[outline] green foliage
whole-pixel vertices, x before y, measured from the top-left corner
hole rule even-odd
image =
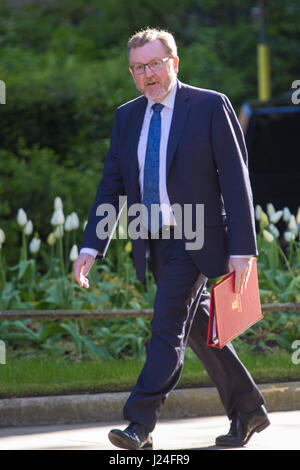
[[[64,358],[72,360],[82,360],[101,359],[108,360],[128,357],[140,360],[145,360],[145,344],[150,336],[149,320],[139,319],[121,320],[117,321],[113,320],[67,320],[63,321],[53,320],[36,321],[32,320],[2,321],[0,327],[0,336],[5,339],[10,357],[29,357],[33,355],[43,358]]]
[[[60,166],[57,154],[49,148],[40,148],[36,146],[29,150],[20,143],[16,154],[6,150],[0,150],[0,168],[1,178],[0,197],[0,210],[1,228],[9,234],[6,246],[6,254],[9,265],[17,262],[15,246],[19,243],[21,235],[16,223],[17,211],[21,206],[25,208],[29,218],[34,222],[34,229],[44,241],[51,231],[50,217],[53,210],[53,202],[56,196],[60,196],[64,201],[66,213],[70,213],[75,209],[83,220],[87,217],[96,189],[99,178],[101,165],[99,157],[94,155],[93,165],[85,172],[80,171],[81,168]],[[80,242],[81,233],[77,238],[77,243]]]
[[[2,398],[74,393],[94,393],[131,390],[143,366],[143,360],[124,359],[107,360],[99,359],[80,361],[76,360],[69,360],[63,357],[37,357],[36,353],[32,352],[32,356],[13,358],[8,354],[6,365],[0,368],[0,397]],[[290,354],[284,350],[274,354],[262,354],[240,353],[240,358],[252,375],[256,383],[269,383],[275,381],[299,381],[300,373],[299,366],[292,363]],[[208,386],[212,385],[210,378],[201,363],[195,355],[186,354],[185,362],[178,386],[183,387]]]
[[[0,337],[9,347],[11,356],[16,357],[35,353],[49,357],[66,357],[79,360],[96,358],[109,359],[129,356],[134,358],[143,359],[145,355],[145,342],[150,335],[150,328],[149,321],[144,319],[112,320],[108,316],[108,320],[44,320],[38,321],[34,320],[2,321],[0,327]],[[71,273],[67,278],[49,276],[49,272],[43,275],[37,272],[34,258],[21,262],[11,269],[12,273],[10,281],[6,283],[1,292],[0,309],[6,310],[13,309],[66,309],[70,310],[91,309],[134,308],[139,309],[147,307],[144,300],[147,298],[146,287],[129,283],[129,273],[125,281],[115,274],[111,273],[108,267],[109,262],[93,268],[90,277],[92,287],[87,291],[76,284]],[[59,261],[57,258],[55,264],[50,267],[54,276],[60,274]],[[131,279],[133,270],[132,264],[127,260]],[[153,292],[150,286],[149,292]]]
[[[300,239],[300,224],[295,223],[300,220],[300,210],[297,217],[290,213],[285,222],[281,219],[284,215],[283,209],[276,212],[273,204],[268,204],[267,213],[263,211],[259,205],[256,209],[256,215],[260,228],[257,236],[258,248],[258,274],[261,300],[263,304],[300,302]],[[300,319],[299,312],[289,311],[274,312],[270,311],[265,313],[263,321],[248,330],[242,337],[256,350],[266,350],[275,346],[290,350],[292,342],[300,338]],[[274,220],[283,224],[282,233],[275,225]],[[286,242],[287,234],[292,241]]]
[[[5,107],[0,108],[3,119],[1,130],[2,146],[7,149],[16,150],[20,138],[30,147],[37,143],[42,147],[50,147],[60,155],[60,161],[70,160],[73,164],[78,164],[85,169],[90,166],[90,146],[110,136],[113,114],[115,107],[132,97],[133,85],[129,83],[128,70],[125,57],[115,55],[99,63],[91,62],[83,64],[77,56],[62,59],[59,55],[49,52],[39,58],[31,54],[25,61],[21,50],[17,50],[4,52],[0,69],[0,76],[6,82],[7,92],[7,101]],[[83,162],[76,158],[78,147],[84,147],[88,158]],[[5,63],[11,61],[12,51],[16,57],[11,67]]]

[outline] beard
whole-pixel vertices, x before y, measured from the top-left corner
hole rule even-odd
[[[153,101],[161,101],[168,95],[172,88],[175,82],[175,77],[169,77],[169,79],[163,83],[158,78],[149,79],[145,82],[143,87],[137,87],[140,92],[149,99]]]

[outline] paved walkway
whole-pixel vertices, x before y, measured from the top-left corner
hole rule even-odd
[[[10,427],[0,428],[0,450],[113,450],[118,451],[109,441],[107,437],[108,431],[114,427],[124,428],[127,424],[123,422],[116,423],[95,423],[91,424],[24,427]],[[160,420],[153,434],[154,444],[154,450],[185,450],[189,449],[206,450],[216,450],[221,448],[214,446],[215,437],[228,431],[228,421],[226,416],[212,416],[177,420]],[[246,450],[300,450],[300,411],[286,411],[269,413],[271,425],[261,433],[253,436],[248,445],[241,449]]]

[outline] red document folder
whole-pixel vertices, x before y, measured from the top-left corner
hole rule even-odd
[[[235,273],[233,272],[224,277],[221,281],[215,284],[211,288],[211,298],[209,320],[207,340],[207,345],[216,348],[221,349],[229,342],[238,336],[254,324],[263,318],[261,307],[257,271],[257,260],[253,257],[252,265],[247,287],[241,294],[234,293],[234,287]]]

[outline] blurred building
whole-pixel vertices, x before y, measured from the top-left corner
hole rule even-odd
[[[249,169],[255,203],[264,206],[267,202],[272,202],[278,210],[287,205],[294,214],[300,205],[300,105],[292,103],[292,92],[283,97],[264,101],[251,101],[243,104],[239,117],[244,133],[249,155]]]

